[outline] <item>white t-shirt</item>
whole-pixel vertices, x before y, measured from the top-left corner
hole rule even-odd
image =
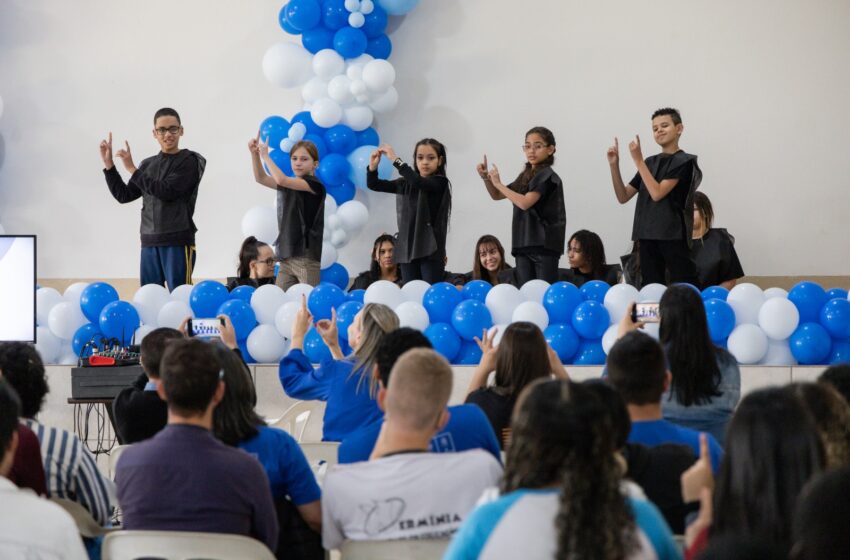
[[[322,491],[323,539],[324,547],[329,550],[338,548],[344,540],[383,540],[429,538],[446,538],[456,530],[471,511],[484,490],[497,483],[502,473],[502,467],[490,453],[479,449],[449,454],[421,452],[399,454],[371,461],[334,466],[327,473]]]
[[[57,505],[37,496],[30,491],[20,489],[4,477],[0,477],[0,557],[5,560],[87,560],[88,556],[84,548],[76,526],[70,515]]]

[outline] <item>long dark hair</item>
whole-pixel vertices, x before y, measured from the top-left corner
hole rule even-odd
[[[569,247],[573,240],[577,241],[581,249],[581,253],[587,261],[590,267],[592,276],[597,279],[604,279],[605,273],[606,258],[603,243],[599,235],[588,230],[578,230],[571,236],[567,245]]]
[[[831,468],[850,466],[850,406],[835,388],[827,383],[818,383],[807,382],[803,383],[794,383],[788,386],[803,402],[809,411],[821,436],[824,446],[827,466]]]
[[[512,421],[512,437],[506,452],[505,469],[501,489],[504,493],[523,488],[542,488],[556,484],[561,485],[560,507],[555,521],[557,533],[557,558],[574,558],[621,559],[627,557],[637,545],[634,516],[620,488],[622,470],[615,457],[616,446],[614,424],[608,409],[592,389],[564,380],[540,380],[526,388],[519,400]]]
[[[553,165],[555,161],[554,153],[538,164],[535,168],[527,161],[523,170],[510,186],[515,191],[523,194],[527,192],[529,183],[536,173],[545,167],[549,167]],[[525,136],[526,140],[530,134],[539,134],[546,143],[547,146],[556,146],[555,136],[548,128],[540,126],[535,126],[526,132]]]
[[[216,344],[215,351],[224,373],[225,393],[223,399],[214,410],[213,419],[213,430],[217,438],[229,445],[234,446],[244,440],[257,435],[259,426],[264,426],[265,422],[254,410],[257,400],[256,390],[249,371],[246,365],[236,353],[220,344]]]
[[[661,317],[659,339],[666,352],[667,360],[672,375],[671,390],[671,400],[674,394],[678,402],[685,406],[705,404],[713,397],[720,395],[719,386],[722,377],[716,360],[719,352],[710,339],[704,305],[699,293],[690,287],[680,285],[669,287],[664,293],[660,301],[659,312]]]
[[[550,376],[551,370],[548,357],[547,344],[542,332],[535,324],[528,322],[516,322],[510,324],[505,330],[497,349],[495,381],[495,387],[498,392],[515,397],[530,383],[538,378]]]
[[[782,545],[786,551],[790,547],[792,516],[797,498],[807,481],[824,469],[824,449],[813,420],[802,401],[789,388],[765,388],[751,393],[742,400],[730,422],[725,442],[726,448],[715,491],[711,536],[739,535],[762,539]]]
[[[490,274],[489,270],[483,268],[480,263],[479,251],[482,246],[487,245],[493,245],[499,253],[501,261],[498,269],[496,275],[503,270],[510,268],[505,261],[505,251],[499,239],[492,235],[487,234],[481,237],[476,243],[472,271],[472,279],[476,280],[481,279],[487,280],[494,284],[498,283],[498,277],[493,281],[489,278]]]
[[[264,246],[269,245],[260,241],[253,236],[248,236],[243,242],[239,254],[239,263],[237,271],[237,277],[241,279],[246,279],[250,278],[250,266],[251,262],[258,259],[260,250]]]
[[[694,206],[700,214],[706,231],[710,229],[712,225],[714,217],[713,207],[708,197],[701,191],[696,191],[694,194],[694,198],[693,202]]]
[[[386,242],[391,243],[395,248],[395,237],[389,234],[382,234],[375,240],[372,251],[371,256],[370,270],[369,271],[372,280],[381,280],[381,269],[379,261],[379,250],[382,244]],[[398,266],[396,263],[397,273],[398,271]]]
[[[425,145],[432,147],[440,159],[440,163],[434,174],[440,176],[447,177],[446,171],[447,163],[447,153],[444,144],[433,138],[424,138],[415,144],[413,158],[413,167],[417,174],[420,174],[416,160],[417,151],[419,147]],[[447,218],[449,224],[451,217],[451,207],[452,203],[451,198],[451,181],[447,180],[449,195],[446,199],[447,209]]]

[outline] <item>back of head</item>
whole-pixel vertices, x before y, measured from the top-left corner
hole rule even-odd
[[[159,378],[160,374],[160,364],[161,360],[169,341],[173,340],[182,339],[183,335],[176,329],[165,327],[160,327],[147,334],[142,340],[140,349],[141,357],[140,359],[141,365],[147,375],[152,378]]]
[[[7,381],[0,379],[0,464],[5,463],[6,453],[15,434],[18,428],[18,423],[21,407],[21,403],[15,390]],[[9,473],[0,472],[0,476],[5,476]]]
[[[385,305],[376,303],[369,303],[364,306],[360,312],[362,316],[360,343],[354,354],[355,358],[355,369],[362,369],[365,376],[370,376],[378,346],[386,334],[399,328],[398,317],[392,309]],[[374,384],[371,389],[376,390]]]
[[[707,547],[699,556],[699,560],[787,560],[787,555],[782,549],[767,541],[734,535],[717,538],[712,538]]]
[[[729,424],[725,442],[726,450],[721,466],[714,498],[712,537],[733,534],[762,539],[775,543],[786,549],[790,546],[791,520],[795,503],[802,488],[811,478],[822,471],[824,464],[823,446],[811,416],[799,398],[788,388],[769,388],[752,392],[742,399]]]
[[[222,367],[216,356],[214,346],[198,339],[184,339],[171,342],[167,347],[160,363],[161,380],[170,412],[183,417],[191,417],[203,414],[212,400],[218,386]]]
[[[681,124],[682,122],[681,114],[677,109],[669,107],[665,107],[656,110],[651,117],[651,121],[660,116],[669,115],[675,125]]]
[[[425,348],[418,348],[405,352],[396,362],[391,372],[392,382],[387,389],[386,400],[386,419],[405,431],[424,432],[432,429],[436,432],[443,413],[446,409],[452,388],[453,374],[451,367],[445,359],[433,350]]]
[[[606,364],[609,383],[613,385],[627,404],[639,405],[658,404],[665,389],[666,371],[665,357],[662,348],[652,337],[638,331],[632,331],[620,338],[609,351]]]
[[[156,111],[153,121],[156,125],[156,120],[161,117],[167,116],[171,116],[177,119],[178,123],[181,123],[180,117],[176,110],[168,107],[164,107]]]
[[[831,468],[837,467],[850,466],[850,407],[840,394],[830,384],[820,383],[795,383],[789,387],[801,399],[808,409],[814,420],[825,447],[827,466]]]
[[[41,409],[45,396],[49,391],[43,363],[35,347],[29,344],[18,342],[0,343],[0,371],[19,396],[21,403],[21,415],[25,418],[34,418]]]
[[[495,382],[496,387],[506,394],[516,397],[528,384],[536,379],[549,376],[551,372],[548,355],[547,344],[542,332],[535,324],[527,322],[514,322],[507,327],[497,348]]]
[[[589,265],[594,276],[603,276],[606,263],[606,258],[604,249],[604,245],[599,235],[594,232],[587,230],[578,230],[569,238],[568,247],[574,239],[580,246],[583,257]]]
[[[818,381],[824,383],[828,383],[834,387],[844,398],[850,404],[850,363],[831,365],[819,376]]]
[[[611,416],[615,448],[619,450],[625,447],[631,430],[631,420],[624,400],[619,392],[608,383],[600,379],[590,379],[581,383],[586,389],[590,390],[605,408],[607,412]]]
[[[850,485],[850,467],[832,470],[815,478],[803,489],[794,517],[794,543],[790,557],[794,560],[837,560],[850,558]]]
[[[217,358],[224,373],[225,393],[220,403],[216,406],[213,416],[213,431],[218,438],[229,445],[235,445],[241,441],[252,437],[258,433],[257,427],[265,424],[264,420],[255,412],[257,397],[255,387],[248,368],[235,352],[220,344],[212,344]]]
[[[375,352],[375,361],[378,371],[378,375],[383,386],[388,387],[391,372],[396,362],[403,353],[416,348],[433,348],[431,343],[421,331],[407,327],[402,327],[387,333],[380,341]]]

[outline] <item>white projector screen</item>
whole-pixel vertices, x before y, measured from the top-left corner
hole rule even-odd
[[[36,342],[35,294],[36,288],[36,239],[35,235],[23,236],[0,235],[0,341],[13,341]]]

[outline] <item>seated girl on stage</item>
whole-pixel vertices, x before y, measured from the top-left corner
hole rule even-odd
[[[375,240],[371,256],[371,260],[370,269],[359,274],[354,281],[349,290],[366,289],[373,283],[380,280],[385,280],[401,285],[401,274],[398,266],[394,258],[395,239],[392,235],[386,234],[382,234]]]
[[[455,285],[463,285],[473,280],[484,280],[495,286],[500,283],[511,283],[509,277],[514,268],[505,262],[505,251],[499,239],[489,234],[481,237],[476,244],[472,270],[468,273],[457,275],[454,280]]]
[[[228,278],[227,288],[231,291],[237,287],[245,285],[256,287],[274,282],[275,278],[274,269],[274,252],[269,245],[258,240],[254,236],[250,236],[244,240],[239,253],[239,265],[237,271],[237,276]]]
[[[585,283],[592,280],[601,280],[611,285],[618,283],[621,269],[619,265],[607,265],[603,243],[601,239],[596,233],[586,230],[579,230],[573,234],[569,240],[567,251],[570,267],[568,277],[563,279],[571,282],[580,287]]]
[[[745,275],[734,247],[734,237],[723,228],[711,228],[714,216],[710,200],[704,193],[697,191],[694,196],[693,214],[694,218],[691,252],[695,262],[700,283],[702,288],[717,285],[730,289],[735,286],[738,279]]]

